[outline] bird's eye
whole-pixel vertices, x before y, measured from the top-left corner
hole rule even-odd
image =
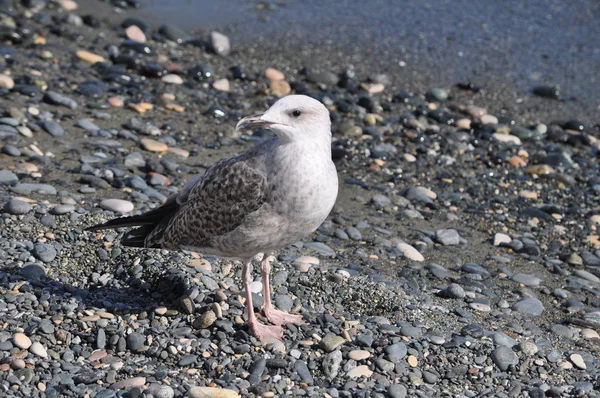
[[[292,116],[296,118],[300,116],[302,112],[299,110],[295,110],[292,112]]]

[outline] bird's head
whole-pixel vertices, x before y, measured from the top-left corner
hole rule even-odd
[[[290,95],[280,99],[268,109],[265,113],[246,117],[240,120],[236,126],[236,130],[269,129],[282,140],[287,142],[291,142],[303,140],[309,140],[324,139],[331,140],[331,124],[328,110],[322,103],[310,97],[303,95]]]

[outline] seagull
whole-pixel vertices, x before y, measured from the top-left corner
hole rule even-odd
[[[274,137],[264,141],[237,156],[219,161],[186,183],[181,191],[169,197],[162,206],[139,215],[119,218],[86,228],[90,231],[127,227],[138,227],[124,234],[120,242],[123,246],[177,250],[188,250],[242,261],[244,265],[242,275],[244,285],[249,328],[252,334],[264,342],[274,339],[282,340],[282,326],[286,324],[305,324],[303,317],[276,309],[272,304],[269,278],[270,270],[270,253],[288,246],[315,231],[331,212],[336,200],[338,189],[337,171],[331,157],[331,124],[328,109],[317,100],[303,95],[290,95],[280,99],[264,113],[245,117],[235,126],[238,131],[268,129],[274,133]],[[254,312],[250,287],[252,280],[252,259],[262,253],[261,268],[264,302],[262,310],[270,325],[259,322]]]

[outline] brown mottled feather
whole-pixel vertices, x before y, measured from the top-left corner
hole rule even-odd
[[[213,239],[231,232],[241,225],[246,217],[261,208],[269,199],[270,190],[263,170],[259,170],[256,165],[261,163],[258,158],[263,156],[265,147],[278,145],[276,138],[264,142],[236,157],[219,161],[207,169],[205,173],[189,181],[179,193],[171,196],[163,206],[142,214],[113,220],[90,227],[86,230],[111,229],[130,226],[142,226],[127,233],[120,242],[126,246],[177,249],[185,247],[211,248]]]

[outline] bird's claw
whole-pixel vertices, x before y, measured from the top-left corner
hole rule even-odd
[[[269,322],[275,325],[284,325],[288,324],[303,325],[307,323],[304,320],[301,315],[290,314],[286,312],[276,309],[272,307],[271,308],[265,307],[263,311]]]

